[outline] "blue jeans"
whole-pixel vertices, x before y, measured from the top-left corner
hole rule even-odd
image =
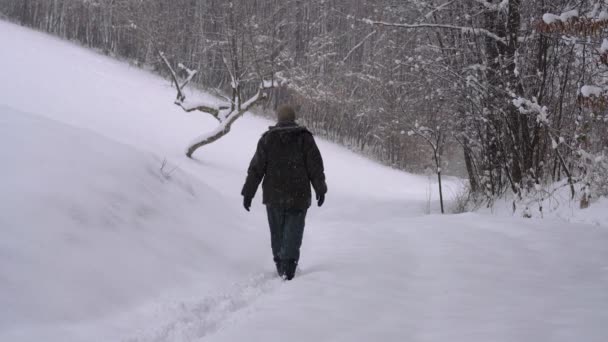
[[[288,262],[297,264],[300,257],[300,248],[302,243],[305,220],[307,209],[292,209],[276,208],[267,206],[268,222],[269,222],[271,237],[271,244],[274,260],[276,264]]]

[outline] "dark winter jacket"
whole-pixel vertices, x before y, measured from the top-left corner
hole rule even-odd
[[[303,209],[311,206],[311,183],[317,195],[324,195],[327,191],[322,158],[311,132],[293,122],[284,122],[271,127],[259,140],[255,154],[250,164],[246,181],[241,194],[247,198],[253,198],[263,178],[263,202],[269,207]]]

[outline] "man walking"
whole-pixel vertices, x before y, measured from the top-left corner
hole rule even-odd
[[[242,191],[244,199],[243,204],[246,210],[250,210],[252,200],[263,178],[263,202],[266,206],[271,235],[271,244],[274,260],[279,276],[289,280],[293,279],[299,259],[307,210],[311,204],[311,184],[315,191],[318,207],[323,205],[327,189],[322,158],[311,132],[295,123],[295,110],[289,106],[281,106],[277,111],[278,123],[263,134],[258,143],[256,151],[249,166],[247,178]]]

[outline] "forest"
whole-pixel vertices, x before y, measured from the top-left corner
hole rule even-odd
[[[263,106],[273,108],[285,102],[296,105],[302,122],[316,134],[396,168],[415,172],[446,173],[467,178],[470,197],[487,204],[508,193],[517,198],[551,195],[547,185],[561,183],[584,208],[592,197],[608,195],[608,116],[606,109],[606,80],[608,65],[608,1],[598,0],[360,0],[0,0],[0,14],[10,20],[68,39],[172,78],[178,91],[177,102],[186,110],[195,110],[180,99],[180,80],[227,98],[234,113],[264,90]]]

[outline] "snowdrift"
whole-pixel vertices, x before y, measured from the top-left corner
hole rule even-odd
[[[0,105],[0,158],[3,162],[0,198],[2,237],[0,241],[0,308],[0,331],[16,325],[26,330],[30,324],[42,325],[94,319],[131,308],[160,295],[164,291],[186,287],[195,281],[200,285],[205,278],[218,281],[242,269],[245,262],[255,256],[255,252],[233,248],[233,241],[257,240],[250,231],[238,225],[234,213],[226,216],[224,198],[210,187],[171,165],[167,165],[161,170],[163,161],[153,155],[107,139],[93,132],[69,126]]]

